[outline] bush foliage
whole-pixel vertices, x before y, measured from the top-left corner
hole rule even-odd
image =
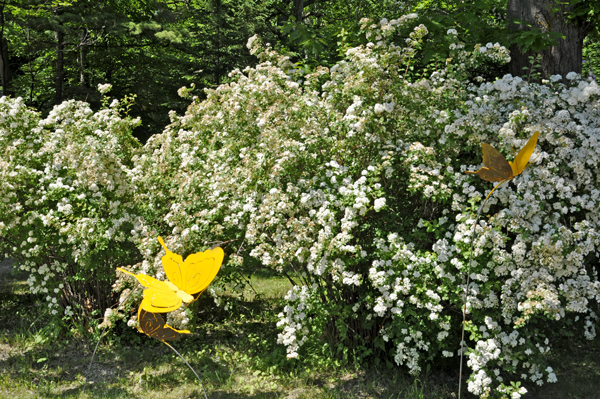
[[[0,116],[2,126],[0,133],[0,198],[0,251],[18,261],[21,269],[29,273],[28,281],[32,292],[43,294],[52,314],[62,316],[84,315],[87,323],[93,311],[111,305],[111,285],[114,280],[114,268],[139,257],[139,252],[130,238],[136,220],[133,199],[135,185],[130,176],[131,156],[139,144],[131,137],[131,131],[140,121],[119,116],[120,108],[127,105],[116,100],[95,114],[85,102],[67,101],[55,107],[44,120],[35,112],[26,108],[21,98],[13,99],[3,97],[0,101]]]
[[[43,254],[66,252],[72,269],[55,269],[45,279],[49,288],[59,284],[65,272],[73,280],[96,284],[96,276],[84,272],[102,270],[107,277],[111,266],[137,262],[132,268],[164,280],[156,234],[162,235],[171,251],[185,255],[220,243],[227,254],[220,281],[236,285],[243,273],[267,267],[285,275],[294,285],[286,297],[287,305],[279,317],[279,340],[291,358],[324,354],[359,362],[363,359],[382,359],[416,373],[442,361],[458,363],[462,309],[472,232],[475,238],[467,308],[467,357],[472,372],[468,389],[476,395],[522,395],[518,381],[554,382],[556,377],[541,355],[549,350],[558,329],[594,338],[600,291],[598,276],[600,158],[599,93],[597,84],[570,73],[568,86],[557,76],[539,85],[508,75],[493,82],[465,80],[466,71],[486,62],[507,62],[507,49],[490,43],[467,53],[453,29],[448,30],[451,55],[445,67],[425,78],[407,79],[409,68],[427,30],[422,24],[404,36],[415,15],[396,20],[362,21],[369,44],[348,50],[344,62],[305,75],[254,36],[247,45],[262,61],[257,67],[231,71],[232,82],[206,92],[206,100],[194,99],[184,116],[171,115],[172,124],[139,149],[131,145],[129,131],[134,121],[116,116],[116,106],[93,113],[82,103],[64,103],[43,123],[18,100],[2,99],[3,124],[7,124],[13,108],[18,107],[15,129],[2,128],[2,217],[0,232],[1,249],[23,261],[22,266],[31,272],[34,291],[38,284]],[[485,204],[480,221],[474,217],[492,185],[464,173],[481,163],[481,143],[488,143],[511,158],[511,148],[520,148],[536,130],[541,134],[529,168],[511,182],[503,184]],[[107,312],[110,322],[125,316],[142,293],[122,277],[115,285],[124,312]],[[169,315],[171,325],[183,328],[194,315],[188,307]],[[46,194],[33,188],[45,181],[49,187]],[[61,162],[66,151],[78,161]]]

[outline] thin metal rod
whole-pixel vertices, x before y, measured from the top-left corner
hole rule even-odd
[[[89,364],[88,369],[86,374],[89,375],[91,370],[91,368],[94,358],[95,354],[100,343],[102,338],[108,329],[109,328],[104,328],[102,333],[96,345],[94,350]],[[84,385],[82,391],[82,393],[86,391],[85,390],[87,386],[86,380],[84,380]]]
[[[490,192],[480,207],[478,211],[477,216],[473,225],[471,240],[471,247],[466,284],[465,288],[463,313],[462,329],[460,347],[461,351],[460,358],[459,379],[458,392],[458,399],[462,398],[461,397],[462,375],[463,362],[464,346],[464,338],[466,319],[467,295],[469,287],[470,277],[470,273],[472,260],[474,247],[474,242],[476,227],[482,210],[490,196],[491,192]],[[493,192],[502,182],[491,191]]]
[[[207,397],[206,391],[202,382],[202,381],[198,375],[195,371],[190,365],[182,356],[178,351],[165,341],[160,341],[162,342],[172,349],[184,362],[196,376],[202,387],[205,399],[209,399]]]
[[[94,358],[95,354],[100,343],[102,338],[108,329],[109,328],[105,327],[96,345],[91,358],[87,373],[89,374]],[[132,289],[122,302],[124,303],[129,297],[133,292],[133,290]],[[103,321],[105,321],[104,318]],[[115,306],[114,304],[113,307]]]
[[[89,374],[94,358],[95,354],[100,343],[102,338],[108,329],[106,328],[104,328],[102,333],[96,345],[94,350],[89,364],[87,373]]]

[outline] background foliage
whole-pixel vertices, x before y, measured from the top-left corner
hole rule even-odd
[[[188,104],[176,94],[178,88],[194,84],[199,88],[213,88],[228,80],[229,71],[256,63],[245,47],[248,38],[257,34],[281,53],[289,55],[296,68],[305,68],[307,72],[320,65],[331,66],[342,58],[348,48],[367,42],[360,32],[360,18],[367,17],[377,21],[382,17],[393,19],[415,11],[431,33],[422,44],[423,50],[408,72],[421,77],[443,66],[449,55],[445,30],[454,27],[469,50],[477,43],[497,42],[505,46],[517,41],[527,49],[537,43],[550,44],[541,33],[533,31],[509,35],[506,18],[507,0],[463,1],[333,1],[270,0],[265,2],[236,0],[142,1],[120,1],[97,2],[81,0],[56,1],[50,0],[4,0],[0,5],[0,33],[3,93],[22,97],[25,102],[46,114],[65,99],[85,100],[97,111],[102,100],[94,88],[100,83],[113,83],[115,95],[120,98],[132,94],[136,96],[136,105],[131,108],[131,116],[144,116],[134,135],[144,141],[168,124],[168,110],[182,113]],[[489,78],[506,74],[506,66],[483,63],[472,74]],[[598,72],[594,38],[586,41],[586,67]],[[592,2],[584,2],[576,17],[589,19],[592,24],[599,13]]]

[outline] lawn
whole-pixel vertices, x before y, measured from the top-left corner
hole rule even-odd
[[[211,298],[206,296],[199,301],[200,323],[193,328],[193,335],[173,344],[201,376],[209,398],[332,398],[455,398],[457,370],[440,370],[415,378],[398,369],[363,367],[338,364],[334,357],[316,357],[302,361],[285,359],[285,349],[277,343],[276,314],[281,311],[283,296],[289,287],[287,280],[266,273],[251,277],[253,290],[246,293],[245,298],[227,311],[214,305]],[[26,275],[11,272],[5,263],[0,272],[0,398],[203,398],[202,389],[192,373],[168,347],[131,329],[110,331],[102,340],[91,369],[89,363],[98,335],[73,331],[52,332],[46,317],[43,298],[27,293]],[[527,386],[530,391],[529,398],[600,398],[600,341],[565,340],[550,353],[548,358],[560,382],[541,387]]]

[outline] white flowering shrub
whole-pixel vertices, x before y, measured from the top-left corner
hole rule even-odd
[[[448,30],[451,56],[446,67],[414,82],[405,77],[427,30],[423,25],[412,28],[413,14],[397,20],[362,23],[369,44],[348,50],[344,61],[303,76],[292,64],[253,36],[247,46],[262,60],[258,67],[232,71],[230,83],[208,91],[206,100],[195,99],[184,116],[171,115],[172,124],[139,149],[130,132],[139,121],[119,116],[123,102],[106,100],[104,109],[94,113],[85,103],[69,101],[58,106],[43,120],[19,99],[0,98],[0,249],[27,271],[32,292],[44,294],[52,313],[72,316],[79,306],[84,313],[111,305],[109,291],[115,267],[134,263],[133,269],[165,280],[157,234],[163,236],[170,250],[183,256],[217,244],[225,247],[228,256],[220,274],[222,281],[236,283],[241,273],[267,267],[288,277],[293,283],[279,321],[279,341],[292,359],[316,352],[360,361],[365,358],[386,359],[416,374],[429,365],[459,361],[463,293],[468,290],[466,355],[471,372],[468,390],[479,396],[519,397],[527,391],[517,383],[556,382],[556,376],[541,356],[550,350],[557,331],[571,331],[592,340],[598,327],[600,218],[600,119],[598,86],[572,73],[566,86],[557,75],[539,86],[508,75],[493,82],[467,82],[466,71],[482,62],[507,62],[508,50],[492,43],[466,52],[453,29]],[[485,204],[480,221],[474,215],[493,185],[463,172],[479,168],[483,141],[510,157],[537,130],[541,134],[529,168],[512,181],[502,185]],[[142,291],[121,275],[113,287],[120,296],[121,311],[140,302]],[[194,319],[189,307],[168,314],[168,323],[181,328]],[[475,239],[469,288],[465,284],[473,230]],[[126,315],[110,310],[105,313],[107,324]],[[107,93],[111,85],[99,85],[100,92]]]
[[[527,391],[516,382],[553,383],[557,378],[541,355],[550,350],[554,332],[565,326],[589,339],[595,337],[600,286],[598,278],[600,137],[597,86],[574,75],[566,87],[558,76],[539,86],[508,75],[493,82],[466,82],[466,70],[483,62],[507,62],[508,50],[492,43],[466,52],[453,29],[448,31],[451,55],[447,67],[415,82],[404,77],[427,29],[410,27],[414,14],[378,24],[363,20],[369,44],[348,50],[346,60],[303,77],[291,63],[253,37],[247,47],[262,60],[258,67],[232,71],[230,83],[208,91],[205,101],[195,99],[184,116],[171,115],[172,123],[133,157],[133,169],[125,169],[138,189],[132,196],[141,218],[131,221],[143,258],[133,269],[164,279],[156,235],[162,235],[171,251],[185,255],[216,244],[226,245],[227,258],[220,276],[233,280],[236,272],[264,266],[288,276],[293,283],[279,321],[279,341],[292,359],[315,351],[359,360],[367,357],[384,358],[417,374],[427,365],[459,361],[463,295],[468,287],[466,353],[471,373],[468,389],[478,396],[496,395],[517,398]],[[481,165],[481,143],[487,142],[511,158],[511,148],[520,148],[535,131],[541,132],[530,169],[498,189],[484,206],[482,220],[475,221],[476,211],[493,185],[463,173]],[[138,303],[142,292],[121,277],[114,286],[124,305]],[[170,314],[169,323],[179,328],[190,322],[189,308]],[[476,234],[469,288],[465,283],[473,228]]]
[[[43,293],[52,314],[60,316],[91,315],[92,311],[104,308],[110,304],[111,285],[114,280],[114,268],[141,257],[132,239],[140,225],[133,200],[136,189],[131,171],[131,158],[139,146],[130,134],[139,121],[119,115],[121,107],[126,105],[118,101],[97,112],[93,112],[85,102],[67,101],[55,107],[45,119],[26,107],[21,99],[2,97],[0,103],[0,252],[16,260],[21,269],[29,273],[28,282],[32,293]]]

